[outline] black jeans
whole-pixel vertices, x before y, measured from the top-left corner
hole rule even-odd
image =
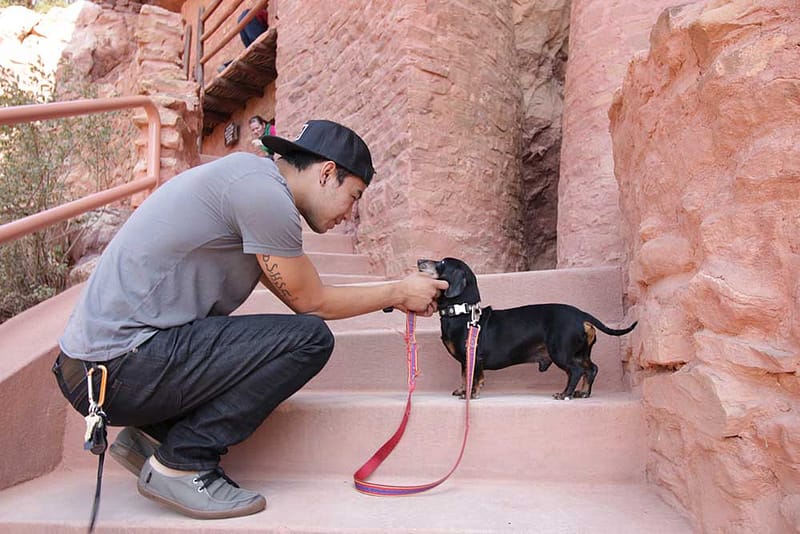
[[[131,352],[104,363],[109,373],[104,409],[112,426],[137,426],[162,443],[155,455],[162,464],[175,469],[200,471],[215,468],[228,447],[246,439],[280,403],[298,390],[323,368],[333,351],[334,338],[324,321],[311,315],[250,315],[210,317],[160,332]],[[71,388],[66,384],[57,364],[54,368],[62,393],[79,412],[85,416],[89,407],[86,380],[80,380]],[[94,381],[95,396],[99,390],[99,381]]]

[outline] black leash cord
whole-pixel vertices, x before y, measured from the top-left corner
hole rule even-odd
[[[98,462],[96,485],[94,500],[88,531],[90,534],[93,532],[99,508],[102,480],[105,451],[99,455]]]

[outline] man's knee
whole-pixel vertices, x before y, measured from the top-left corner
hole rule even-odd
[[[332,353],[335,344],[335,340],[334,336],[326,322],[320,318],[312,315],[304,316],[306,323],[304,327],[309,333],[310,342],[317,348],[321,356],[324,356],[326,362]]]

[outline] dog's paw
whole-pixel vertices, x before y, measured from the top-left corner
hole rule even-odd
[[[574,398],[589,398],[590,396],[591,395],[587,392],[581,391],[575,391],[573,395]]]
[[[452,393],[453,396],[458,396],[458,397],[463,399],[466,397],[466,393],[465,389],[461,388],[454,390]]]
[[[480,392],[478,391],[473,391],[470,397],[471,400],[479,399],[480,397]],[[466,396],[462,397],[465,398]]]
[[[559,392],[561,393],[555,393],[553,394],[553,398],[557,400],[571,400],[572,397],[564,394],[565,393]]]

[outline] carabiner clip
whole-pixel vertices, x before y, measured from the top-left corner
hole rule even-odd
[[[88,396],[90,404],[90,412],[94,411],[101,410],[105,399],[108,372],[106,366],[100,364],[89,369],[87,373],[88,389]],[[95,402],[94,398],[92,377],[94,373],[94,371],[99,369],[101,373],[101,381],[100,386],[99,401]]]

